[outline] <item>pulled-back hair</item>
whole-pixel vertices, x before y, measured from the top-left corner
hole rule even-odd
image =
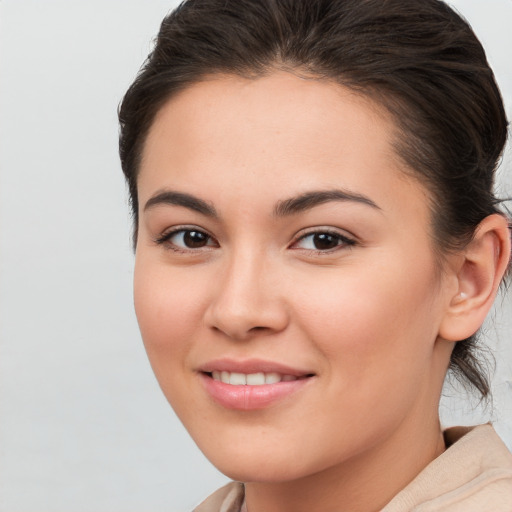
[[[146,137],[157,112],[168,99],[181,90],[215,73],[230,74],[256,79],[277,69],[287,69],[339,83],[383,105],[393,117],[398,133],[394,147],[412,174],[430,190],[434,247],[439,256],[464,247],[471,239],[478,224],[488,215],[499,212],[493,190],[495,170],[507,138],[507,122],[500,93],[482,47],[467,22],[444,3],[437,0],[251,0],[186,0],[163,20],[154,49],[126,94],[119,109],[121,163],[128,184],[134,221],[134,241],[136,245],[138,218],[137,177]],[[449,364],[455,375],[472,384],[485,397],[489,392],[488,380],[474,352],[476,342],[473,336],[456,344]]]

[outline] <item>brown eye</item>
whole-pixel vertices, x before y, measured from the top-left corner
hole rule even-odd
[[[178,229],[164,235],[155,241],[158,243],[166,246],[177,251],[196,250],[208,247],[217,247],[218,245],[214,239],[211,236],[204,232],[196,229]]]
[[[203,247],[207,245],[210,237],[204,233],[199,231],[195,231],[189,230],[191,231],[183,231],[182,240],[183,238],[183,245],[188,248],[194,249]]]
[[[312,240],[313,246],[314,244],[315,249],[320,250],[326,250],[331,249],[337,247],[340,243],[339,237],[328,233],[319,233],[313,235]]]
[[[293,248],[317,251],[325,251],[325,252],[336,249],[354,245],[355,241],[338,233],[325,231],[317,231],[304,235],[294,244]]]

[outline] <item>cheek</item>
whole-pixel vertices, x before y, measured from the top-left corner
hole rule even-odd
[[[189,343],[195,329],[201,324],[202,312],[201,289],[201,280],[193,280],[187,279],[187,273],[156,264],[142,257],[136,260],[134,279],[134,299],[135,309],[141,333],[148,356],[157,378],[163,387],[162,379],[167,378],[176,373],[168,371],[171,365],[175,370],[182,363],[187,352]]]
[[[388,264],[371,267],[367,266],[359,272],[355,267],[337,276],[333,275],[324,281],[312,282],[307,294],[302,292],[299,317],[310,337],[329,362],[331,370],[340,379],[346,379],[346,384],[361,389],[378,381],[387,382],[419,378],[426,367],[425,362],[433,347],[437,331],[437,314],[432,308],[436,292],[434,274],[428,271],[431,262],[425,262],[425,266],[411,265],[407,266],[404,261],[393,263],[394,258],[388,258]]]

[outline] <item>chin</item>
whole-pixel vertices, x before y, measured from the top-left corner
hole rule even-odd
[[[279,483],[296,480],[306,475],[301,474],[296,471],[291,471],[293,465],[288,461],[283,465],[278,465],[273,461],[267,460],[266,462],[252,463],[247,463],[240,459],[240,462],[234,463],[218,464],[213,463],[218,470],[232,480],[246,483],[248,482],[271,483]]]
[[[232,445],[228,447],[220,445],[218,449],[203,450],[204,454],[219,471],[234,481],[246,482],[279,483],[300,479],[326,469],[332,462],[329,457],[322,458],[317,452],[310,457],[303,451],[298,455],[296,447],[275,449],[275,443],[269,442],[264,446],[253,444],[242,449]]]
[[[231,479],[236,481],[247,482],[253,481],[262,482],[264,481],[269,482],[287,480],[289,479],[290,467],[289,458],[284,464],[280,464],[274,455],[263,450],[246,450],[240,450],[233,446],[227,448],[219,444],[219,450],[203,450],[203,452],[210,462],[222,473]]]

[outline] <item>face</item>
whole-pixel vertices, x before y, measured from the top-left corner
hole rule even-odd
[[[393,151],[394,124],[379,107],[337,85],[278,72],[256,81],[222,75],[192,86],[172,99],[159,112],[147,138],[139,177],[140,219],[135,271],[135,308],[148,356],[163,392],[200,448],[221,471],[238,480],[279,481],[296,479],[363,458],[424,429],[437,401],[448,358],[439,356],[438,329],[453,290],[436,265],[430,233],[428,198],[423,186],[403,173],[403,165]]]

